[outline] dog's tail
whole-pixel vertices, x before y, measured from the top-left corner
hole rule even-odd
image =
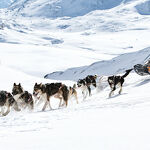
[[[124,78],[134,69],[130,69],[126,70],[126,72],[122,77]]]

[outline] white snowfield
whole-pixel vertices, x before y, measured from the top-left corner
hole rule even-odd
[[[9,8],[1,9],[0,12],[0,90],[12,91],[13,82],[21,83],[24,89],[32,93],[34,84],[39,83],[63,82],[67,85],[73,85],[77,80],[90,74],[107,75],[112,75],[123,74],[126,69],[132,68],[135,64],[144,62],[150,54],[149,31],[150,31],[149,4],[150,0],[77,0],[73,1],[69,0],[16,0]],[[75,150],[150,150],[150,146],[149,142],[150,136],[150,76],[139,76],[133,70],[125,79],[122,94],[118,95],[118,90],[116,90],[112,98],[108,98],[110,90],[109,85],[102,91],[92,88],[92,96],[83,101],[82,95],[80,89],[77,90],[79,101],[77,105],[75,99],[70,99],[68,107],[58,109],[59,100],[54,98],[51,99],[53,110],[46,109],[43,113],[41,110],[44,104],[35,107],[33,113],[26,110],[19,112],[11,111],[6,117],[0,117],[0,149],[11,150]],[[43,79],[46,74],[49,79]]]

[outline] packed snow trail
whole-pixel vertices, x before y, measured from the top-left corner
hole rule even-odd
[[[117,150],[124,149],[122,150],[130,149],[143,150],[148,150],[150,147],[148,139],[150,135],[150,128],[149,130],[150,122],[149,120],[150,116],[150,106],[149,95],[150,77],[142,77],[132,72],[125,80],[122,94],[120,95],[116,92],[112,98],[107,98],[110,90],[108,86],[103,92],[97,93],[96,90],[92,90],[93,95],[82,102],[82,98],[81,93],[78,89],[79,97],[79,104],[73,99],[69,101],[69,106],[65,108],[58,109],[58,105],[59,101],[53,98],[52,103],[54,110],[50,111],[48,108],[45,112],[41,112],[41,107],[35,107],[35,110],[32,112],[25,111],[21,112],[11,112],[7,117],[1,117],[0,122],[0,129],[1,133],[0,138],[1,142],[1,146],[6,149],[47,149],[51,148],[55,150],[56,149],[89,149],[93,148],[97,150],[101,148],[107,150],[113,149]],[[28,82],[29,83],[28,88],[32,89],[33,86],[31,80],[33,79],[29,79]],[[9,140],[9,144],[5,144],[8,142]]]

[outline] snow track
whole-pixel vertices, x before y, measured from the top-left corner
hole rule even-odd
[[[10,149],[10,145],[6,144],[9,140],[9,144],[12,144],[11,148],[14,149],[47,149],[51,148],[56,149],[83,149],[89,149],[93,148],[98,150],[100,148],[107,150],[111,150],[111,146],[112,147],[118,150],[121,149],[135,149],[142,150],[143,146],[144,144],[144,150],[150,149],[148,139],[150,132],[149,126],[150,124],[149,118],[150,116],[149,110],[150,104],[149,95],[150,77],[142,77],[132,72],[125,80],[122,94],[118,95],[117,90],[112,98],[108,98],[108,94],[110,90],[108,87],[101,92],[97,93],[96,90],[92,90],[92,96],[87,98],[85,101],[82,101],[82,97],[80,91],[78,91],[79,100],[79,104],[76,104],[75,100],[73,99],[69,101],[69,106],[66,108],[57,109],[58,104],[58,100],[52,98],[52,103],[54,110],[47,109],[45,112],[41,112],[41,108],[36,106],[33,112],[24,111],[22,112],[11,112],[8,116],[0,118],[1,146],[6,149]],[[119,143],[116,141],[120,141]]]

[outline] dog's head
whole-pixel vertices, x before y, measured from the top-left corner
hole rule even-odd
[[[24,93],[19,97],[21,98],[27,103],[32,101],[32,96],[28,91],[24,91]]]
[[[113,84],[115,77],[116,76],[109,76],[108,78],[108,82],[109,84]]]
[[[75,93],[76,93],[76,89],[73,85],[73,87],[69,86],[68,91],[69,89],[69,94],[72,95]]]
[[[86,81],[83,79],[79,79],[77,82],[77,87],[81,87],[86,85]]]
[[[96,87],[96,83],[97,75],[89,75],[85,78],[87,85],[94,85],[92,86]]]
[[[37,97],[39,95],[37,94],[42,94],[44,92],[45,88],[44,89],[45,86],[41,83],[39,84],[35,83],[33,90],[33,96]]]
[[[20,83],[17,85],[15,82],[13,86],[12,93],[14,95],[21,94],[23,91],[23,89]]]
[[[0,91],[0,106],[2,106],[6,104],[6,100],[8,102],[10,106],[14,104],[13,103],[15,102],[15,100],[11,94],[12,93],[10,93],[6,91]]]
[[[10,107],[11,106],[14,104],[15,100],[11,93],[7,92],[6,96],[7,96]]]

